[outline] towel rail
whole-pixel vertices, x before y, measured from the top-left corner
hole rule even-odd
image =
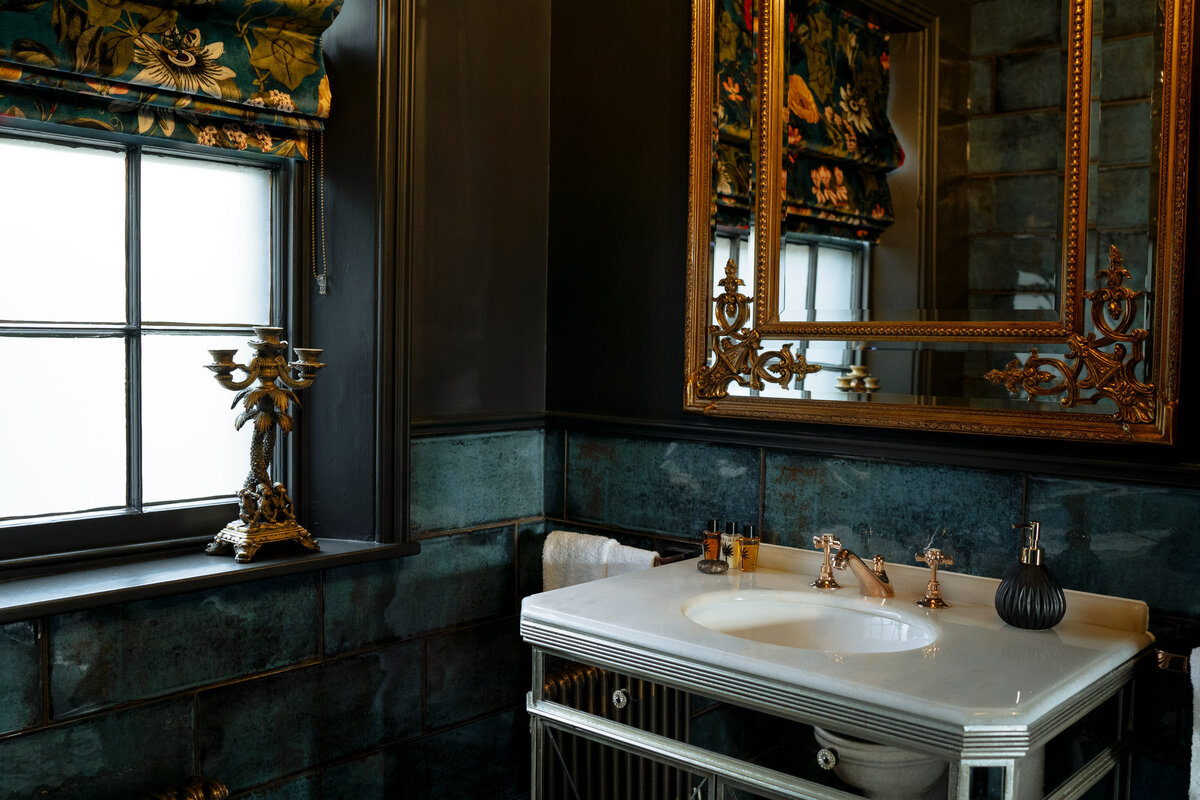
[[[1156,648],[1157,667],[1161,670],[1186,674],[1190,672],[1190,659],[1188,656],[1167,652]]]

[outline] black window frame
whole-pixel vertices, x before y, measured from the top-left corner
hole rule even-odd
[[[272,172],[271,288],[270,323],[284,327],[289,339],[299,341],[308,316],[301,304],[299,265],[303,252],[302,194],[307,174],[294,160],[256,153],[221,150],[163,140],[0,117],[0,137],[40,141],[61,145],[120,151],[126,153],[126,295],[127,319],[123,325],[102,326],[100,334],[126,340],[127,419],[131,422],[140,398],[140,333],[162,329],[158,326],[142,326],[139,314],[139,259],[137,173],[142,155],[162,155],[206,161],[266,167]],[[241,475],[230,475],[230,496],[181,502],[145,505],[141,500],[140,425],[127,425],[127,465],[126,507],[0,520],[0,577],[5,570],[135,554],[207,541],[238,513],[234,497]],[[299,473],[298,454],[286,445],[288,437],[278,437],[273,470],[280,481],[295,482]],[[23,329],[42,335],[67,330],[78,335],[82,327],[4,325],[5,334]],[[198,334],[215,332],[253,335],[247,326],[187,326]]]

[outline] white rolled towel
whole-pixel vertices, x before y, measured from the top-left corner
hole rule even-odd
[[[608,568],[607,575],[610,577],[652,567],[659,556],[658,552],[622,545],[618,543],[608,552]]]
[[[1192,750],[1189,795],[1189,800],[1200,800],[1200,646],[1192,651],[1188,664],[1193,691],[1193,717]]]
[[[564,531],[553,531],[548,535],[543,548],[542,564],[543,578],[543,590],[548,591],[606,577],[608,573],[608,562],[610,550],[618,544],[612,538]]]

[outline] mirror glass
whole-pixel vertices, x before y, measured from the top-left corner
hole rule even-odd
[[[705,237],[695,224],[689,273],[688,409],[712,414],[1087,438],[1170,440],[1172,425],[1163,401],[1177,390],[1168,355],[1178,349],[1178,327],[1165,315],[1181,285],[1182,221],[1178,210],[1161,219],[1158,199],[1183,188],[1180,124],[1163,126],[1164,115],[1187,124],[1179,36],[1191,36],[1190,6],[1146,0],[763,0],[761,6],[736,0],[695,0],[696,22],[713,37],[696,36],[694,85],[704,84],[711,123],[693,101],[693,213],[709,220]],[[710,186],[697,182],[697,164],[712,164]],[[848,404],[871,404],[871,410],[839,411]]]

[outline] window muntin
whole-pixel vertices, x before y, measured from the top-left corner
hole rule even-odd
[[[21,241],[20,247],[0,246],[0,320],[0,354],[11,376],[0,387],[0,526],[38,524],[42,517],[100,510],[139,512],[156,505],[231,497],[245,468],[248,433],[234,433],[228,398],[203,367],[210,347],[244,347],[254,324],[280,324],[280,164],[236,162],[139,146],[29,138],[6,131],[0,135],[0,171],[15,163],[23,180],[40,187],[28,195],[42,205],[30,214],[20,191],[5,192],[0,220],[0,242]]]

